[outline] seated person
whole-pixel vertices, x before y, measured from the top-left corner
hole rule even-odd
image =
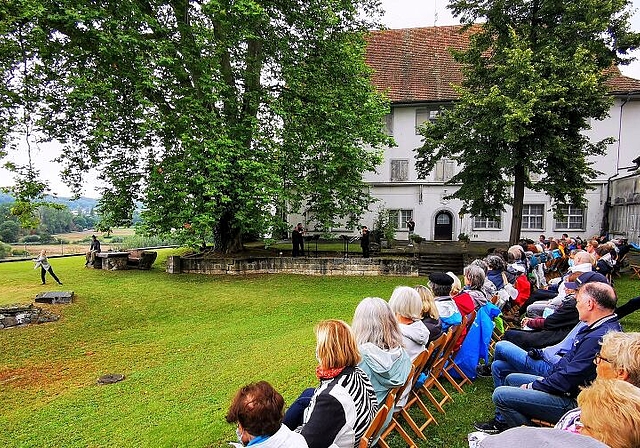
[[[570,349],[559,361],[555,363],[547,375],[543,376],[520,373],[511,373],[504,379],[504,385],[495,388],[492,399],[497,408],[494,420],[484,423],[476,423],[475,428],[481,432],[496,433],[512,427],[523,425],[532,425],[531,418],[540,419],[556,423],[564,413],[575,407],[577,395],[582,387],[588,385],[596,376],[594,360],[599,349],[602,336],[610,331],[621,331],[621,327],[614,312],[617,298],[612,286],[602,283],[588,283],[579,287],[577,295],[577,307],[581,321],[587,324],[578,331]]]
[[[521,323],[524,329],[508,329],[501,340],[508,341],[527,351],[533,348],[543,348],[560,342],[575,326],[579,322],[578,312],[576,307],[575,290],[567,289],[567,293],[560,307],[547,317],[529,318],[524,317]],[[569,282],[573,282],[581,275],[578,273],[573,273],[569,278]]]
[[[489,269],[489,267],[486,260],[480,259],[474,259],[470,265],[476,266],[481,268],[483,272],[484,276],[484,281],[483,285],[481,289],[488,301],[497,293],[497,289],[495,285],[487,276]],[[482,306],[482,304],[479,305]]]
[[[434,300],[442,325],[442,329],[445,333],[452,325],[459,325],[462,321],[462,316],[456,304],[451,297],[452,286],[454,282],[453,278],[445,273],[439,272],[435,272],[429,275],[429,287],[433,292],[435,297]]]
[[[92,235],[92,239],[89,250],[86,254],[86,261],[85,266],[89,265],[93,266],[94,262],[95,262],[96,254],[101,252],[101,248],[100,243],[96,236]]]
[[[426,346],[429,342],[429,331],[422,321],[422,302],[420,296],[416,290],[407,286],[399,286],[395,288],[389,301],[389,306],[394,313],[403,337],[404,348],[412,361],[421,353],[426,349]]]
[[[605,448],[637,448],[640,444],[640,389],[624,381],[613,379],[597,379],[593,384],[580,392],[577,399],[583,410],[579,425],[579,433],[574,433],[553,428],[516,427],[496,435],[484,437],[477,441],[476,448],[501,448],[515,446],[519,448],[558,447]],[[469,436],[470,440],[480,434],[474,433]]]
[[[226,417],[227,423],[237,423],[236,432],[238,443],[232,443],[233,446],[240,447],[249,445],[262,448],[306,448],[307,444],[303,436],[292,431],[282,423],[284,404],[284,399],[270,384],[264,381],[260,381],[243,387],[238,391],[232,401]]]
[[[506,279],[506,275],[504,272],[506,269],[506,262],[501,256],[494,254],[486,256],[485,261],[488,264],[487,279],[493,283],[496,289],[496,291],[502,289],[505,283]]]
[[[492,295],[488,297],[484,289],[486,278],[485,270],[476,264],[472,263],[464,268],[464,281],[465,285],[462,291],[456,296],[454,298],[461,312],[466,315],[486,304]],[[473,309],[469,310],[466,305],[467,301],[464,295],[468,296],[470,298],[473,305]],[[494,284],[490,282],[492,286]]]
[[[429,342],[435,341],[437,339],[443,334],[442,323],[435,301],[435,297],[432,291],[427,286],[419,285],[414,288],[420,296],[422,301],[422,321],[429,331]]]
[[[585,251],[580,250],[575,252],[572,259],[568,260],[574,264],[569,267],[567,272],[562,278],[552,280],[546,289],[541,288],[532,293],[530,297],[520,309],[520,315],[530,311],[529,316],[534,317],[541,315],[544,309],[548,306],[559,306],[566,293],[564,289],[564,282],[572,272],[589,272],[593,270],[593,257]]]
[[[395,317],[388,303],[382,299],[369,297],[362,300],[355,310],[352,325],[352,329],[363,359],[358,365],[368,376],[374,389],[378,403],[383,404],[390,390],[403,385],[408,378],[411,368],[411,361],[403,346],[403,336]]]
[[[316,369],[316,375],[321,382],[316,389],[306,389],[285,414],[284,424],[302,434],[310,448],[352,448],[358,445],[361,438],[373,419],[378,409],[376,395],[368,376],[358,366],[361,358],[354,335],[349,325],[340,320],[326,320],[320,322],[315,328],[317,342],[316,355],[319,363]]]
[[[531,292],[531,285],[526,274],[526,269],[522,264],[516,263],[511,263],[507,265],[508,278],[510,277],[514,280],[510,281],[516,289],[518,293],[516,297],[513,300],[513,304],[521,306],[529,299]]]
[[[594,270],[605,276],[606,276],[612,273],[616,262],[613,258],[610,252],[610,247],[606,244],[598,246],[595,252],[596,265]]]
[[[626,381],[637,387],[640,387],[640,333],[612,332],[604,335],[600,352],[595,358],[597,379],[617,379]],[[578,431],[576,424],[580,419],[581,411],[579,407],[566,413],[556,424],[555,428],[576,432]]]

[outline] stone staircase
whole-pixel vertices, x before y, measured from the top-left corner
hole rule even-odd
[[[464,263],[464,253],[432,253],[426,254],[422,253],[419,258],[418,271],[420,276],[427,276],[431,273],[436,272],[444,272],[451,271],[459,276],[463,273]]]

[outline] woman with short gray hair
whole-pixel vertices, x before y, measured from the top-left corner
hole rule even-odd
[[[394,312],[404,338],[404,346],[412,361],[423,351],[426,349],[426,345],[429,341],[429,331],[421,321],[422,315],[422,301],[420,296],[416,290],[407,286],[399,286],[395,288],[389,301],[390,308]]]

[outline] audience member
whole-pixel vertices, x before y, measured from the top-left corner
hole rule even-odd
[[[411,361],[403,346],[403,336],[393,313],[388,303],[382,299],[369,297],[362,300],[355,310],[352,325],[352,329],[363,360],[358,365],[368,376],[374,389],[379,404],[383,404],[390,389],[403,385],[406,381],[411,369]]]
[[[389,301],[389,306],[394,313],[399,325],[403,337],[405,349],[412,361],[424,350],[429,341],[429,331],[422,321],[422,302],[420,296],[416,290],[407,286],[399,286],[395,288]]]
[[[471,299],[476,310],[487,303],[496,291],[493,283],[489,281],[491,288],[486,287],[486,270],[474,262],[463,269],[465,288],[458,294],[460,295],[467,294]],[[489,295],[486,294],[488,289],[493,292]],[[459,299],[454,298],[458,304]],[[461,307],[458,308],[462,311]]]
[[[451,297],[451,293],[453,282],[452,277],[447,274],[440,272],[436,272],[429,275],[429,287],[433,292],[435,296],[434,300],[442,323],[442,330],[445,331],[451,326],[458,325],[462,322],[462,316],[456,304]]]
[[[306,389],[286,413],[284,423],[291,429],[296,428],[302,434],[310,448],[352,448],[358,446],[360,439],[376,414],[378,406],[375,392],[368,377],[358,366],[361,358],[354,335],[349,325],[340,320],[325,320],[318,324],[315,329],[317,341],[316,354],[319,364],[315,372],[321,384],[315,389]],[[300,408],[304,409],[302,421],[300,421]]]
[[[261,448],[306,448],[307,444],[303,436],[290,430],[287,426],[282,424],[283,417],[284,401],[283,397],[266,381],[262,381],[242,387],[233,399],[226,416],[227,423],[237,423],[236,434],[239,442],[231,444],[236,447],[253,446]]]
[[[420,296],[422,301],[422,321],[429,331],[429,342],[435,341],[437,339],[443,334],[442,323],[435,301],[434,293],[428,287],[421,285],[414,287]]]
[[[496,416],[492,421],[475,425],[477,430],[492,433],[497,433],[514,426],[531,425],[531,418],[542,419],[554,423],[558,421],[564,413],[575,407],[577,395],[581,387],[590,383],[595,377],[595,366],[594,361],[602,336],[610,331],[621,331],[620,325],[614,311],[617,298],[612,287],[601,283],[589,283],[579,287],[577,295],[577,304],[580,320],[587,324],[577,333],[571,349],[555,364],[547,375],[543,377],[536,375],[521,373],[511,373],[504,379],[504,386],[497,387],[493,394],[493,401],[496,406]],[[499,383],[494,376],[494,382]]]

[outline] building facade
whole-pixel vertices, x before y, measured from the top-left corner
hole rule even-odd
[[[500,242],[509,240],[511,210],[508,206],[498,221],[460,214],[462,202],[446,198],[459,187],[445,184],[459,169],[452,160],[439,160],[431,173],[425,179],[419,179],[415,167],[415,149],[421,146],[421,137],[417,131],[417,126],[436,117],[441,108],[450,107],[457,98],[452,85],[459,85],[462,79],[460,67],[453,59],[447,49],[467,47],[469,31],[462,35],[458,26],[378,31],[371,33],[368,40],[367,63],[373,70],[373,83],[380,90],[386,93],[391,101],[391,111],[385,124],[388,133],[394,137],[397,146],[384,149],[384,161],[376,171],[364,176],[371,192],[379,201],[363,219],[363,224],[372,227],[379,207],[391,210],[398,227],[397,240],[408,239],[407,222],[411,217],[416,222],[415,233],[429,240],[457,240],[460,234],[466,234],[471,240]],[[614,101],[608,117],[600,121],[593,120],[587,135],[594,142],[612,136],[616,141],[609,146],[605,155],[592,160],[595,168],[602,173],[589,182],[593,188],[586,195],[586,208],[570,205],[564,206],[564,219],[554,219],[549,196],[541,193],[526,190],[523,213],[522,236],[536,240],[540,234],[559,236],[563,233],[584,238],[599,234],[608,224],[605,214],[611,192],[611,180],[625,175],[637,164],[633,162],[640,154],[640,81],[623,76],[617,70],[608,85]]]

